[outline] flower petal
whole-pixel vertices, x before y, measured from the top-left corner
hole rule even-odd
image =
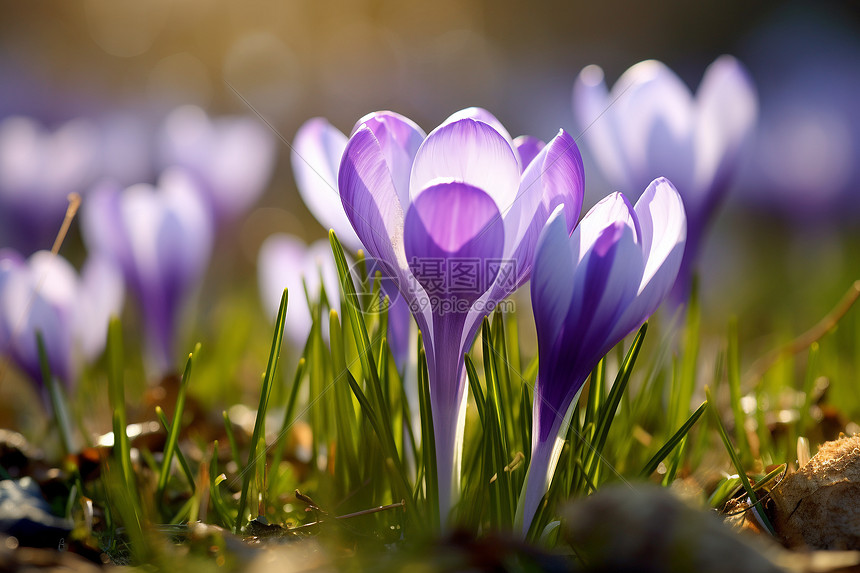
[[[695,183],[693,187],[700,195],[685,194],[687,208],[691,213],[710,212],[719,200],[737,163],[742,145],[750,137],[756,122],[758,105],[756,91],[748,72],[734,57],[724,55],[717,59],[707,68],[697,93],[697,104],[698,108],[695,145],[696,154]]]
[[[268,318],[273,319],[277,314],[281,296],[284,288],[290,290],[289,317],[285,324],[285,330],[293,343],[303,344],[311,327],[311,318],[302,289],[302,278],[306,248],[305,244],[297,237],[280,233],[271,235],[265,239],[258,254],[257,264],[258,284],[264,309]]]
[[[440,125],[444,125],[455,122],[462,119],[472,119],[486,123],[492,127],[508,141],[512,148],[516,149],[514,142],[510,134],[500,121],[491,113],[485,109],[478,107],[469,107],[454,113],[444,120]]]
[[[88,259],[81,272],[79,297],[77,303],[73,305],[75,335],[84,358],[88,361],[94,360],[105,349],[108,327],[111,317],[121,312],[124,299],[124,283],[120,269],[105,257],[95,255]]]
[[[562,213],[569,234],[576,224],[581,208],[584,191],[584,176],[581,157],[574,141],[564,130],[544,146],[526,170],[521,182],[517,200],[504,217],[505,229],[505,251],[497,278],[492,287],[469,314],[464,342],[471,342],[480,326],[481,320],[502,300],[527,281],[530,277],[538,238],[548,219],[558,206],[563,206]]]
[[[363,125],[369,128],[375,135],[389,170],[401,204],[404,208],[409,202],[409,180],[414,159],[418,150],[426,135],[420,127],[409,119],[397,113],[388,111],[370,113],[356,124],[356,130]]]
[[[624,190],[631,193],[646,187],[656,176],[669,176],[682,190],[693,189],[693,172],[695,113],[694,102],[689,88],[663,63],[653,60],[648,60],[637,64],[628,69],[614,85],[610,96],[614,102],[613,109],[619,131],[620,141],[634,177],[631,183],[635,186]]]
[[[584,174],[582,158],[574,140],[567,132],[562,130],[538,154],[523,174],[517,200],[508,212],[504,213],[506,238],[505,256],[515,260],[518,274],[517,287],[528,279],[537,238],[547,219],[559,204],[564,206],[563,212],[568,232],[572,231],[579,217],[584,195]]]
[[[83,219],[85,241],[93,254],[101,253],[122,268],[126,281],[136,293],[142,307],[149,343],[150,364],[161,374],[172,366],[173,346],[179,307],[200,278],[208,265],[214,234],[211,212],[199,193],[196,181],[182,169],[174,168],[163,172],[157,188],[146,184],[135,185],[123,191],[108,187],[101,188],[84,208]]]
[[[604,78],[604,72],[599,66],[589,65],[581,71],[575,82],[573,90],[573,110],[577,125],[594,159],[602,172],[617,189],[633,189],[632,177],[626,156],[622,147],[621,138],[613,107]]]
[[[21,271],[24,266],[24,260],[15,250],[4,248],[0,250],[0,300],[2,302],[4,289],[10,278]],[[0,314],[0,355],[6,353],[10,335],[14,328],[13,324],[15,320],[8,314],[4,312]]]
[[[678,274],[685,248],[686,228],[686,220],[683,203],[679,194],[668,180],[660,178],[651,183],[637,203],[635,209],[642,232],[642,246],[645,266],[638,293],[618,320],[612,334],[608,337],[612,340],[620,340],[644,322],[657,308],[670,291]]]
[[[393,296],[390,297],[391,303],[388,309],[388,342],[397,367],[400,372],[403,372],[407,365],[414,350],[410,345],[410,329],[412,320],[409,306],[406,301],[402,296]]]
[[[641,248],[636,244],[632,229],[623,221],[615,221],[602,229],[591,247],[585,254],[577,269],[574,290],[581,298],[572,302],[566,321],[567,328],[575,333],[578,348],[573,354],[579,355],[579,364],[584,370],[581,374],[589,372],[597,362],[619,340],[608,340],[617,321],[637,292],[644,266]]]
[[[575,272],[571,250],[570,239],[561,205],[553,212],[540,235],[536,248],[531,280],[531,296],[534,307],[534,316],[539,348],[542,355],[548,355],[563,329],[564,321],[571,303],[573,293]]]
[[[513,144],[519,156],[521,166],[523,171],[527,168],[532,161],[543,148],[546,144],[541,140],[535,137],[526,135],[522,135],[513,140]]]
[[[600,235],[607,227],[617,222],[622,222],[633,231],[634,240],[638,242],[641,235],[639,224],[634,214],[635,212],[625,195],[616,192],[609,195],[594,205],[582,219],[574,232],[579,234],[579,251],[574,253],[576,261],[581,262]]]
[[[347,137],[323,118],[313,118],[303,124],[294,138],[291,156],[293,170],[299,192],[305,204],[316,219],[326,228],[333,229],[342,243],[353,252],[363,247],[345,213],[338,191],[337,180],[340,163],[347,141]]]
[[[161,163],[163,168],[181,167],[200,180],[205,196],[220,219],[231,219],[246,211],[264,191],[274,165],[276,152],[275,140],[268,129],[252,118],[226,117],[210,119],[206,112],[197,106],[188,105],[177,108],[165,120],[161,136]]]
[[[21,267],[9,277],[4,287],[0,304],[0,313],[10,318],[10,346],[17,361],[34,380],[41,380],[40,360],[36,342],[37,331],[42,337],[52,373],[68,384],[73,382],[74,372],[72,354],[71,312],[78,299],[78,278],[73,268],[64,258],[46,251],[38,251],[27,260],[26,266]]]
[[[431,297],[453,298],[473,302],[487,290],[494,279],[496,270],[485,261],[501,258],[504,239],[504,227],[495,204],[491,197],[481,189],[464,183],[450,182],[430,186],[418,197],[407,213],[404,242],[408,261],[413,274]]]
[[[366,125],[361,125],[348,141],[339,170],[339,188],[343,207],[357,235],[370,255],[402,269],[407,268],[403,245],[403,209],[381,146],[373,131]]]
[[[518,159],[507,139],[487,123],[469,118],[464,118],[439,126],[424,140],[415,158],[410,181],[410,194],[413,200],[425,189],[439,182],[452,181],[462,182],[483,190],[495,200],[500,211],[506,210],[515,203],[520,177]]]

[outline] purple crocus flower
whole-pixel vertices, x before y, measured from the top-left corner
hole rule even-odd
[[[685,245],[686,219],[681,197],[668,180],[659,177],[650,184],[633,208],[621,193],[610,194],[588,212],[570,236],[567,225],[560,215],[553,215],[540,237],[536,251],[531,283],[531,292],[538,342],[539,370],[535,388],[531,460],[518,511],[518,521],[527,532],[539,502],[547,489],[561,450],[561,438],[569,421],[574,400],[592,369],[608,351],[649,317],[669,293],[680,267]]]
[[[183,106],[173,111],[165,120],[160,139],[160,155],[162,168],[177,166],[181,167],[194,176],[219,221],[233,220],[253,205],[264,191],[273,170],[276,157],[275,139],[267,128],[254,119],[238,117],[225,117],[210,119],[204,110],[195,106]]]
[[[145,329],[149,366],[155,375],[162,375],[173,367],[179,314],[190,293],[197,285],[207,267],[213,243],[213,225],[210,213],[200,195],[194,179],[181,169],[169,169],[162,174],[156,187],[140,183],[123,190],[110,184],[103,185],[93,191],[82,210],[81,219],[85,241],[92,252],[102,254],[119,266],[138,300]]]
[[[48,251],[38,251],[25,260],[13,250],[0,250],[0,352],[8,353],[33,380],[43,383],[36,337],[38,331],[42,337],[52,374],[68,386],[74,384],[82,361],[89,362],[95,359],[104,349],[110,315],[120,313],[124,296],[124,286],[119,270],[103,258],[91,257],[84,266],[80,276],[65,259]]]
[[[26,254],[51,246],[63,220],[69,192],[83,192],[96,176],[98,135],[95,127],[85,120],[74,120],[59,126],[55,131],[48,131],[36,121],[25,117],[15,116],[7,118],[0,123],[0,245],[15,248]]]
[[[544,147],[532,139],[513,141],[497,119],[483,109],[471,108],[454,114],[427,136],[413,121],[390,111],[373,113],[359,121],[348,141],[339,167],[339,192],[352,227],[370,255],[388,265],[423,334],[428,365],[437,457],[440,509],[444,522],[458,495],[462,436],[465,410],[464,353],[469,349],[482,320],[500,301],[529,278],[537,235],[556,205],[564,205],[563,220],[567,230],[573,229],[581,207],[583,192],[582,160],[573,139],[563,130]],[[520,151],[534,159],[524,164]]]
[[[743,145],[751,134],[757,117],[757,96],[751,80],[744,67],[732,56],[721,56],[707,68],[695,98],[687,86],[663,63],[651,60],[634,65],[623,74],[609,92],[606,87],[602,70],[596,66],[587,66],[578,76],[573,91],[574,114],[585,139],[603,173],[620,190],[630,194],[644,188],[657,176],[667,176],[682,194],[689,223],[687,250],[671,297],[676,304],[684,302],[688,296],[694,264],[706,229],[735,172]]]

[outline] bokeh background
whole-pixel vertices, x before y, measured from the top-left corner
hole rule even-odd
[[[722,321],[727,312],[753,317],[740,323],[764,331],[780,320],[798,328],[823,315],[855,276],[860,258],[856,249],[860,203],[860,16],[849,2],[704,1],[628,2],[441,0],[434,2],[301,0],[232,2],[225,0],[85,0],[81,2],[5,2],[0,23],[0,120],[26,115],[50,129],[81,118],[108,132],[103,170],[91,173],[82,187],[94,185],[99,176],[120,174],[124,184],[156,180],[155,133],[169,112],[179,105],[196,104],[212,115],[260,116],[287,142],[306,119],[323,115],[345,132],[368,111],[388,108],[408,115],[428,131],[455,110],[475,104],[493,111],[514,135],[528,133],[548,140],[560,126],[576,134],[569,98],[575,76],[586,64],[600,64],[611,83],[630,65],[650,57],[664,61],[695,89],[706,66],[723,52],[735,55],[749,67],[760,94],[760,127],[702,257],[702,291],[706,314]],[[274,232],[288,232],[309,241],[326,236],[298,197],[289,162],[289,147],[279,140],[277,165],[261,201],[227,233],[220,233],[208,281],[211,303],[236,279],[253,281],[257,253],[264,238]],[[583,148],[586,163],[587,205],[611,191]],[[80,262],[82,242],[74,226],[64,254]]]

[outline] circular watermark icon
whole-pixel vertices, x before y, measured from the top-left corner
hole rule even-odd
[[[347,296],[346,303],[353,305],[362,312],[368,314],[377,314],[388,310],[401,295],[401,282],[399,276],[394,267],[385,261],[378,259],[367,257],[350,265],[349,271],[356,291],[354,296]]]

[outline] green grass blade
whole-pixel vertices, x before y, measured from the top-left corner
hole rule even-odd
[[[335,431],[337,438],[337,459],[341,461],[340,467],[336,467],[335,478],[346,481],[342,484],[345,491],[349,491],[361,483],[360,468],[358,460],[358,453],[355,449],[354,437],[358,431],[358,427],[351,396],[343,384],[335,383],[334,388]],[[342,327],[338,319],[337,311],[332,309],[329,316],[330,324],[330,344],[333,368],[333,378],[336,382],[348,371],[345,360]]]
[[[806,372],[803,386],[804,398],[804,403],[800,413],[800,418],[798,421],[798,436],[807,436],[812,426],[812,420],[811,411],[813,403],[815,383],[817,378],[820,353],[819,343],[813,342],[810,346],[808,355]]]
[[[525,370],[522,377],[524,381],[529,383],[533,385],[536,379],[538,372],[538,368],[539,364],[538,360],[538,356],[535,356],[529,364]]]
[[[731,405],[734,417],[735,438],[740,452],[740,457],[744,466],[752,463],[753,457],[745,428],[746,417],[741,404],[742,395],[740,385],[740,367],[737,319],[731,318],[729,325],[727,360],[727,371]]]
[[[330,230],[329,237],[337,268],[349,320],[353,330],[364,375],[366,376],[369,390],[369,410],[377,412],[377,421],[381,423],[381,419],[389,422],[392,418],[379,375],[379,364],[375,358],[365,323],[362,319],[357,293],[349,271],[343,249],[334,232]],[[377,428],[381,432],[379,436],[386,456],[390,459],[399,475],[395,482],[401,490],[404,483],[408,484],[408,479],[396,446],[396,441],[390,425],[386,423]],[[406,486],[406,493],[411,489]]]
[[[698,291],[698,279],[694,276],[693,283],[686,313],[686,322],[683,333],[681,360],[677,376],[673,380],[672,397],[668,420],[673,427],[679,425],[687,418],[693,393],[696,386],[700,337],[701,318]]]
[[[163,452],[163,460],[157,485],[157,495],[156,499],[159,504],[163,503],[164,494],[170,472],[172,460],[177,444],[180,430],[186,395],[193,363],[193,356],[200,349],[198,344],[194,352],[189,354],[181,380],[174,411],[174,417]]]
[[[520,438],[523,445],[523,451],[525,458],[524,463],[524,467],[528,468],[530,463],[531,447],[532,417],[532,402],[529,395],[529,388],[527,383],[523,383],[521,387],[520,410],[520,415],[519,419],[520,425]],[[517,487],[521,489],[523,483],[519,483]],[[521,481],[525,479],[524,474]]]
[[[408,500],[413,500],[413,493],[404,472],[397,452],[390,440],[390,432],[386,432],[387,424],[383,423],[373,408],[367,396],[349,372],[347,371],[347,380],[361,408],[378,438],[386,459],[384,464],[392,480],[394,487],[401,499]],[[416,525],[420,523],[416,511],[409,514]]]
[[[473,361],[469,355],[465,355],[465,365],[467,377],[472,394],[475,401],[480,423],[482,427],[485,425],[486,416],[485,411],[486,406],[483,392],[481,388],[480,383]]]
[[[503,413],[504,428],[506,432],[506,443],[510,452],[515,441],[514,424],[517,419],[519,412],[512,397],[511,382],[511,372],[512,368],[509,360],[506,331],[503,313],[498,309],[493,313],[492,328],[492,340],[493,344],[491,348],[494,352],[498,387],[500,391],[500,409]]]
[[[232,422],[229,417],[227,411],[222,411],[222,416],[224,423],[225,433],[227,437],[230,450],[233,461],[239,466],[241,463],[241,455],[237,441],[233,429]]]
[[[175,453],[182,469],[193,493],[196,490],[196,487],[194,475],[185,457],[180,448],[176,447]],[[156,414],[162,426],[168,435],[173,434],[171,425],[160,406],[156,406]]]
[[[705,387],[707,401],[711,404],[711,415],[733,464],[734,465],[745,491],[749,497],[750,501],[753,505],[753,511],[757,511],[758,515],[770,533],[774,536],[774,530],[767,515],[763,510],[763,507],[751,485],[740,459],[726,431],[712,398],[709,387]]]
[[[485,435],[487,435],[492,448],[492,470],[495,474],[499,497],[498,505],[501,511],[499,515],[500,526],[507,529],[512,527],[516,506],[509,472],[503,471],[512,459],[508,446],[505,412],[503,410],[503,395],[498,375],[498,365],[489,320],[485,318],[482,324],[482,345],[487,393]]]
[[[285,410],[283,420],[279,431],[277,437],[273,455],[273,459],[271,467],[272,471],[276,471],[279,466],[282,459],[287,436],[290,428],[292,424],[299,391],[304,374],[307,362],[303,356],[298,363]]]
[[[421,444],[425,483],[425,494],[426,510],[430,520],[431,531],[439,531],[441,519],[439,508],[439,500],[438,479],[434,429],[430,398],[429,379],[425,352],[421,346],[420,334],[419,337],[418,382],[419,407],[422,439]]]
[[[124,367],[122,329],[119,317],[113,316],[109,322],[107,342],[108,374],[109,403],[116,421],[114,425],[114,436],[115,454],[128,488],[133,488],[135,483],[131,459],[130,446],[127,434],[127,416],[125,400],[125,387],[123,373]]]
[[[58,430],[59,430],[65,455],[77,452],[77,448],[74,440],[72,427],[65,397],[58,381],[51,372],[48,358],[41,333],[36,331],[36,339],[42,378],[50,397]]]
[[[218,472],[218,442],[216,439],[212,445],[212,453],[209,465],[209,486],[210,500],[222,527],[231,527],[235,520],[234,510],[232,510],[224,499],[220,487],[220,485],[226,477]]]
[[[283,337],[288,300],[288,290],[284,289],[281,299],[266,371],[263,380],[263,384],[257,414],[250,444],[248,459],[243,471],[243,478],[237,515],[233,533],[241,532],[246,518],[245,514],[251,479],[255,477],[255,469],[257,465],[257,448],[264,433],[265,418],[272,387],[279,360]]]
[[[697,422],[704,412],[708,404],[706,399],[694,412],[646,464],[640,474],[641,479],[646,479],[656,470],[659,465],[675,448],[687,435],[690,430]]]
[[[343,249],[333,230],[328,233],[342,289],[344,294],[344,303],[358,348],[358,352],[364,374],[373,380],[374,385],[378,386],[378,379],[376,367],[376,361],[372,353],[372,349],[368,333],[363,320],[361,318],[360,301],[351,277]]]
[[[623,361],[607,398],[597,416],[595,440],[586,460],[585,466],[587,470],[587,474],[591,481],[596,481],[599,460],[606,442],[609,431],[615,417],[622,396],[626,388],[647,331],[647,322],[638,331]]]

